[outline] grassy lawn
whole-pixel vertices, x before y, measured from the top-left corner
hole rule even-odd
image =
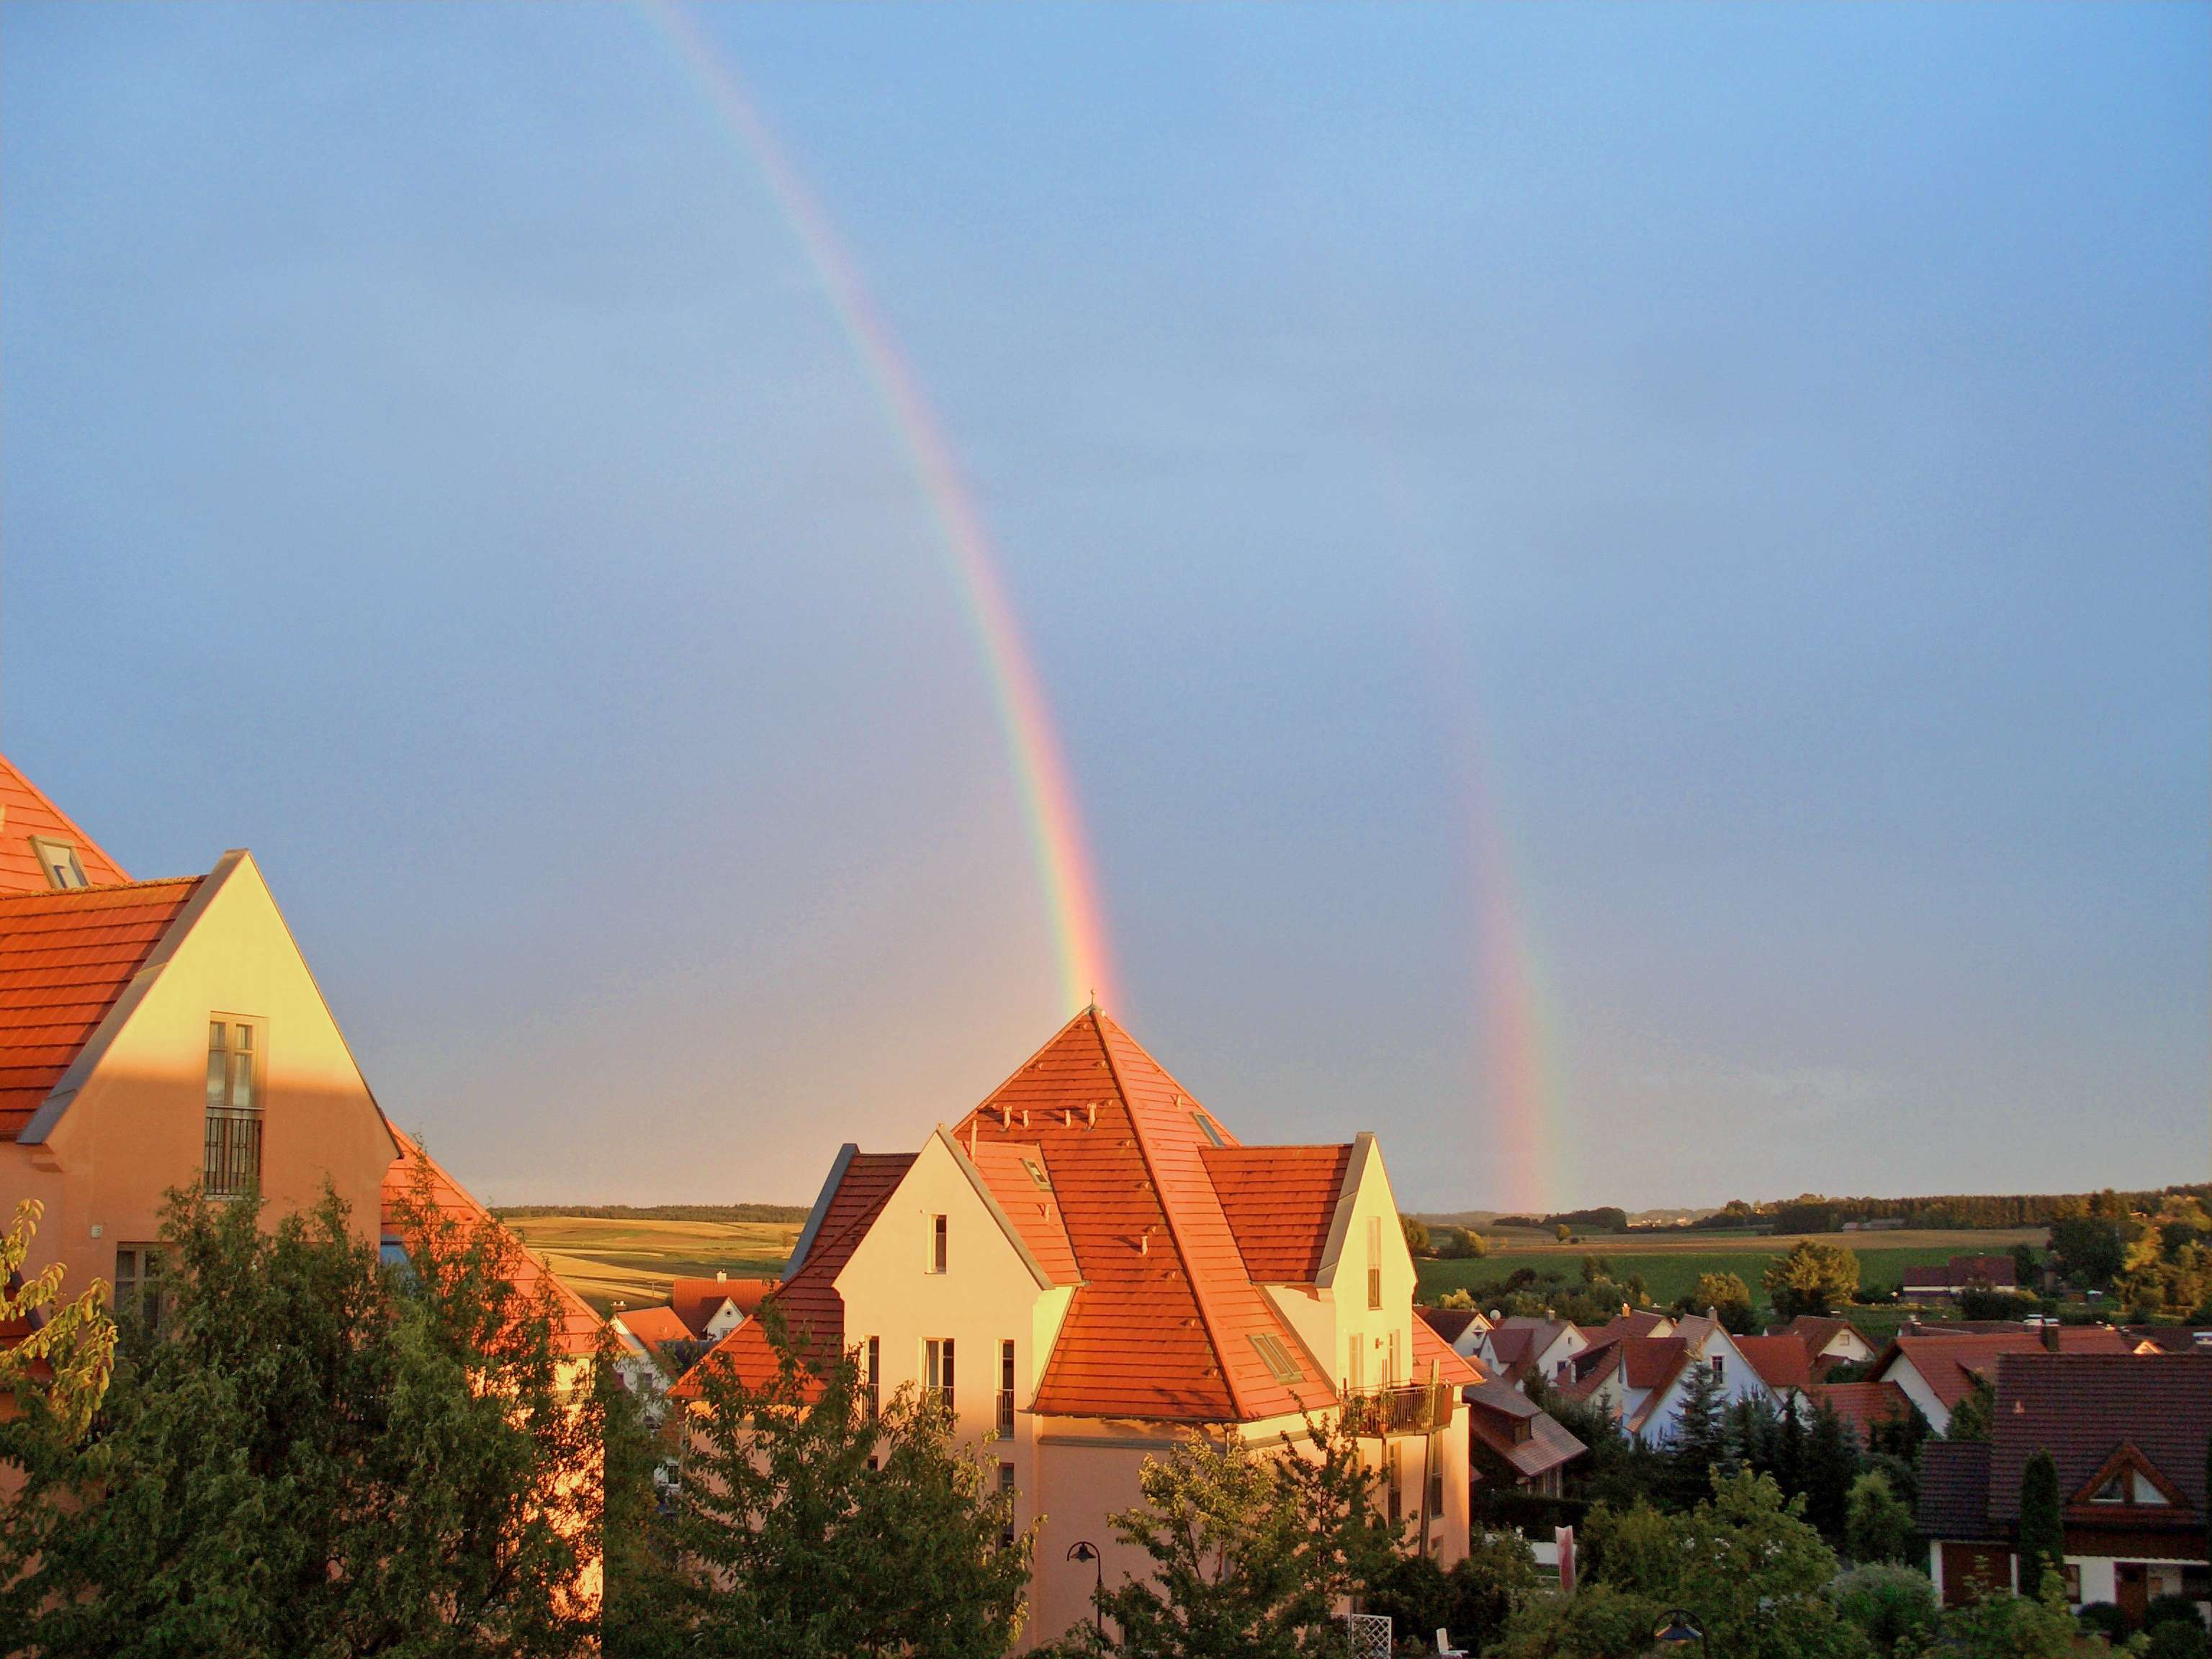
[[[1557,1273],[1578,1283],[1583,1256],[1602,1255],[1616,1278],[1641,1274],[1654,1301],[1664,1304],[1689,1291],[1702,1273],[1735,1273],[1759,1296],[1760,1277],[1767,1263],[1806,1236],[1852,1250],[1860,1261],[1863,1283],[1895,1285],[1908,1267],[1944,1261],[1956,1254],[2003,1254],[2021,1241],[2041,1247],[2047,1235],[2043,1229],[1900,1231],[1786,1237],[1707,1232],[1674,1237],[1592,1236],[1571,1245],[1528,1231],[1501,1233],[1492,1253],[1480,1260],[1418,1262],[1421,1298],[1433,1301],[1449,1290],[1494,1281],[1522,1267]],[[1902,1315],[1887,1308],[1853,1310],[1869,1327],[1892,1328]]]
[[[780,1273],[800,1229],[800,1224],[629,1219],[553,1215],[510,1218],[506,1223],[568,1285],[604,1314],[618,1300],[634,1307],[665,1301],[671,1280],[678,1276],[710,1276],[719,1270],[738,1278]]]

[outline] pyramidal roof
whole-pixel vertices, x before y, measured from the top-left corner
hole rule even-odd
[[[33,845],[33,837],[64,842],[73,848],[87,882],[94,886],[124,883],[131,879],[122,868],[11,763],[0,755],[0,894],[48,892],[53,885]]]

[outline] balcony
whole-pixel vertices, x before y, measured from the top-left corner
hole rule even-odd
[[[1346,1391],[1340,1397],[1341,1419],[1347,1431],[1358,1437],[1422,1435],[1444,1431],[1450,1424],[1455,1403],[1455,1389],[1441,1382]]]

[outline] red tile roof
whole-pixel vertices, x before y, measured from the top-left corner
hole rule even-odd
[[[1796,1336],[1739,1336],[1733,1339],[1734,1345],[1762,1382],[1769,1389],[1808,1389],[1814,1382],[1812,1358],[1805,1344]]]
[[[696,1337],[704,1337],[708,1323],[726,1302],[735,1302],[742,1313],[750,1317],[778,1282],[774,1279],[744,1278],[678,1277],[672,1280],[669,1306]]]
[[[1070,1285],[1079,1282],[1082,1277],[1052,1181],[1048,1162],[1041,1146],[1034,1143],[983,1142],[977,1139],[970,1159],[1018,1237],[1054,1284]],[[964,1143],[956,1143],[956,1150],[968,1157],[971,1148]]]
[[[1200,1155],[1251,1279],[1267,1284],[1311,1284],[1317,1279],[1353,1147],[1346,1146],[1201,1147]]]
[[[621,1310],[616,1316],[625,1329],[649,1349],[657,1349],[663,1342],[696,1340],[696,1334],[672,1306],[664,1305]]]
[[[1486,1382],[1486,1372],[1455,1351],[1446,1340],[1425,1321],[1417,1317],[1412,1323],[1412,1382],[1424,1385],[1431,1381],[1432,1366],[1436,1379],[1455,1388]]]
[[[103,850],[9,762],[0,756],[0,894],[48,892],[52,883],[31,847],[32,836],[70,842],[88,883],[98,885],[125,883],[131,878]]]
[[[1801,1315],[1790,1321],[1782,1332],[1771,1334],[1785,1334],[1802,1341],[1809,1355],[1818,1356],[1838,1335],[1847,1332],[1854,1335],[1861,1334],[1847,1320],[1831,1316]]]
[[[1990,1467],[1990,1516],[2001,1524],[2017,1521],[2022,1469],[2034,1450],[2048,1449],[2057,1464],[2062,1499],[2070,1505],[2081,1501],[2092,1480],[2124,1445],[2181,1497],[2188,1514],[2159,1517],[2201,1528],[2205,1514],[2208,1439],[2212,1439],[2212,1358],[2187,1355],[2051,1354],[2039,1351],[2004,1355],[1998,1364]],[[2131,1525],[2142,1511],[2130,1509]]]
[[[1993,1376],[1996,1360],[2005,1354],[2044,1352],[2043,1333],[2024,1328],[2016,1332],[1952,1335],[1898,1335],[1875,1363],[1871,1373],[1873,1380],[1885,1380],[1899,1358],[1910,1362],[1948,1412],[1955,1408],[1970,1390],[1974,1375]],[[2130,1346],[2123,1334],[2108,1327],[2054,1327],[2062,1351],[2127,1354]]]
[[[429,1202],[443,1216],[471,1229],[484,1223],[501,1226],[447,1171],[386,1120],[400,1153],[387,1170],[381,1187],[382,1235],[390,1241],[399,1237],[400,1208],[416,1194],[418,1171],[428,1170]],[[510,1281],[526,1297],[536,1296],[541,1285],[551,1286],[560,1323],[556,1334],[556,1351],[575,1358],[593,1352],[602,1323],[595,1311],[516,1240],[514,1253],[515,1271]]]
[[[1640,1390],[1662,1389],[1674,1379],[1689,1354],[1689,1344],[1679,1336],[1623,1339],[1620,1345],[1626,1383],[1630,1389]]]
[[[1902,1420],[1911,1415],[1911,1405],[1900,1386],[1890,1382],[1857,1382],[1843,1383],[1817,1383],[1807,1392],[1816,1405],[1825,1403],[1866,1443],[1874,1426],[1893,1419]]]
[[[15,892],[0,897],[0,1138],[15,1139],[174,921],[198,886],[199,877],[66,890]]]

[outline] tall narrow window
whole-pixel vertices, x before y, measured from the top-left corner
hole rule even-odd
[[[240,1197],[259,1185],[262,1163],[262,1119],[258,1069],[261,1055],[255,1022],[216,1017],[210,1020],[207,1076],[204,1170],[204,1188],[210,1197]]]
[[[114,1282],[114,1305],[118,1316],[138,1321],[149,1330],[159,1326],[162,1310],[161,1255],[157,1248],[143,1244],[124,1244],[117,1249]]]
[[[1388,1515],[1394,1527],[1401,1522],[1403,1510],[1402,1474],[1402,1441],[1394,1439],[1388,1441],[1387,1454]]]
[[[866,1339],[865,1361],[865,1384],[866,1409],[869,1419],[873,1421],[879,1414],[881,1381],[881,1338],[872,1335]]]
[[[925,1345],[924,1383],[926,1396],[941,1404],[949,1413],[954,1411],[955,1346],[953,1338],[928,1339]]]
[[[1385,1381],[1387,1385],[1394,1387],[1399,1383],[1402,1375],[1400,1332],[1394,1328],[1389,1333],[1387,1345],[1387,1370]]]
[[[1382,1306],[1382,1234],[1380,1218],[1370,1217],[1367,1224],[1367,1296],[1369,1310],[1380,1310]]]
[[[83,888],[89,885],[76,849],[70,843],[34,836],[30,840],[40,865],[52,888],[59,890]]]
[[[1716,1382],[1723,1381],[1725,1376],[1724,1358],[1716,1354],[1711,1360],[1711,1369]]]
[[[1016,1359],[1014,1341],[1008,1340],[1000,1343],[999,1387],[997,1399],[997,1434],[1000,1440],[1012,1440],[1014,1437]]]
[[[1001,1547],[1011,1547],[1015,1539],[1014,1511],[1016,1473],[1014,1463],[1002,1461],[999,1466],[998,1492],[1004,1508],[1004,1516],[1000,1540]]]
[[[947,1271],[948,1251],[948,1218],[944,1214],[933,1215],[930,1236],[927,1272],[933,1274],[943,1274]]]
[[[1442,1517],[1444,1509],[1444,1464],[1441,1455],[1431,1455],[1430,1463],[1429,1511],[1432,1516]],[[1432,1442],[1431,1449],[1436,1449]]]
[[[1353,1333],[1348,1340],[1346,1382],[1348,1389],[1356,1392],[1364,1388],[1364,1358],[1366,1340],[1363,1333]]]

